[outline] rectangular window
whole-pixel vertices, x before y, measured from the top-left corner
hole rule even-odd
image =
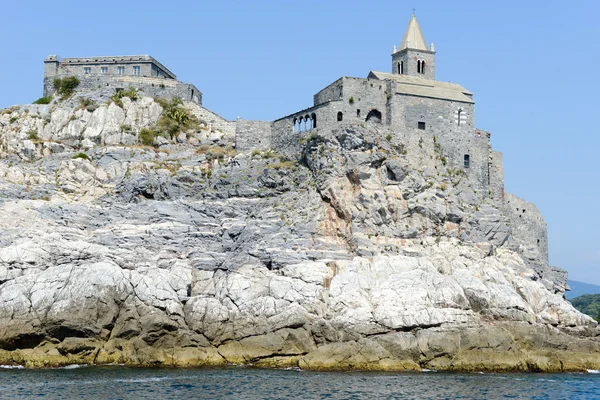
[[[103,74],[107,74],[108,72],[108,67],[101,67],[101,73]]]
[[[121,75],[125,74],[125,68],[124,66],[120,66],[118,67],[117,68],[117,73]]]
[[[464,157],[464,168],[469,168],[470,166],[470,156],[467,154],[465,154]]]
[[[134,66],[133,69],[133,75],[140,75],[140,66]]]
[[[423,130],[427,129],[426,128],[426,123],[421,121],[419,121],[418,124],[418,129]]]
[[[84,67],[84,74],[90,74],[91,72],[91,67]]]

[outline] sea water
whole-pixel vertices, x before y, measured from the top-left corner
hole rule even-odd
[[[386,373],[364,372],[322,373],[297,370],[265,370],[248,368],[192,369],[151,369],[114,366],[108,367],[75,367],[35,370],[17,368],[0,368],[0,399],[36,398],[49,399],[398,399],[503,399],[507,398],[556,399],[600,399],[600,374],[591,371],[587,374],[552,374],[522,373],[507,374],[479,373],[445,373],[432,371],[420,373]]]

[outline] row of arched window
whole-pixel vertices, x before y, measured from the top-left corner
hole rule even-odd
[[[304,116],[296,117],[293,118],[294,133],[299,133],[308,131],[317,127],[317,118],[315,113],[311,113]],[[371,121],[379,123],[383,122],[382,121],[382,113],[376,109],[372,109],[367,115],[365,121]],[[344,116],[343,112],[339,111],[336,116],[338,122],[344,121]],[[360,118],[360,110],[357,110],[357,117]]]
[[[425,60],[417,60],[417,73],[424,74],[425,72],[426,63]],[[404,63],[405,62],[401,61],[397,63],[398,74],[404,74]]]
[[[294,129],[294,133],[298,133],[307,131],[313,129],[317,127],[317,118],[315,113],[311,113],[313,114],[293,118]]]
[[[367,115],[365,121],[371,121],[381,123],[382,119],[382,114],[379,110],[375,109],[372,109]],[[343,121],[343,114],[341,111],[337,113],[337,120],[338,122]],[[357,109],[357,118],[360,118],[360,111],[361,110]]]

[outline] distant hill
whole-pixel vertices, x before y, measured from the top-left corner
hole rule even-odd
[[[589,294],[600,294],[600,286],[581,282],[577,281],[568,280],[568,284],[572,290],[566,292],[566,298],[570,300],[582,295]]]
[[[583,313],[589,315],[594,318],[600,322],[600,294],[587,294],[575,298],[571,300],[573,306]]]

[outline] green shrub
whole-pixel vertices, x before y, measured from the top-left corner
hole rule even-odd
[[[155,101],[160,104],[163,109],[163,111],[158,121],[157,126],[160,132],[172,139],[182,132],[192,129],[199,130],[199,123],[197,118],[186,109],[183,106],[183,101],[179,98],[173,98],[172,100],[168,101],[164,99],[156,98]]]
[[[80,84],[80,80],[74,76],[62,78],[54,78],[53,85],[56,90],[56,93],[61,96],[63,100],[72,96],[75,90],[78,86]]]
[[[152,146],[157,135],[155,131],[150,129],[144,128],[139,132],[138,137],[141,143],[146,146]]]
[[[80,109],[82,109],[84,108],[89,111],[92,112],[97,108],[96,102],[94,100],[87,98],[80,98]]]
[[[388,134],[386,135],[386,139],[389,143],[392,139],[392,135],[391,134]]]
[[[52,96],[45,96],[47,97],[42,97],[33,102],[33,104],[38,104],[43,105],[48,104],[51,102],[52,98]]]
[[[253,149],[251,153],[251,157],[259,156],[261,153],[261,151],[257,149]]]
[[[9,119],[9,123],[11,123],[11,124],[17,121],[19,119],[15,116],[14,116]]]
[[[72,157],[72,159],[83,159],[87,160],[91,162],[92,161],[91,159],[86,153],[80,152]]]
[[[349,103],[352,104],[354,103],[354,98],[352,97],[349,98]]]
[[[139,97],[137,89],[134,87],[130,87],[126,90],[121,90],[117,91],[117,93],[111,97],[111,100],[120,107],[123,108],[122,98],[126,97],[133,101],[136,101]]]
[[[31,130],[27,132],[27,137],[28,139],[33,141],[37,141],[40,139],[37,133],[37,131],[33,130]]]
[[[120,127],[121,131],[126,132],[130,132],[132,131],[132,127],[130,125],[126,124],[122,124]]]

